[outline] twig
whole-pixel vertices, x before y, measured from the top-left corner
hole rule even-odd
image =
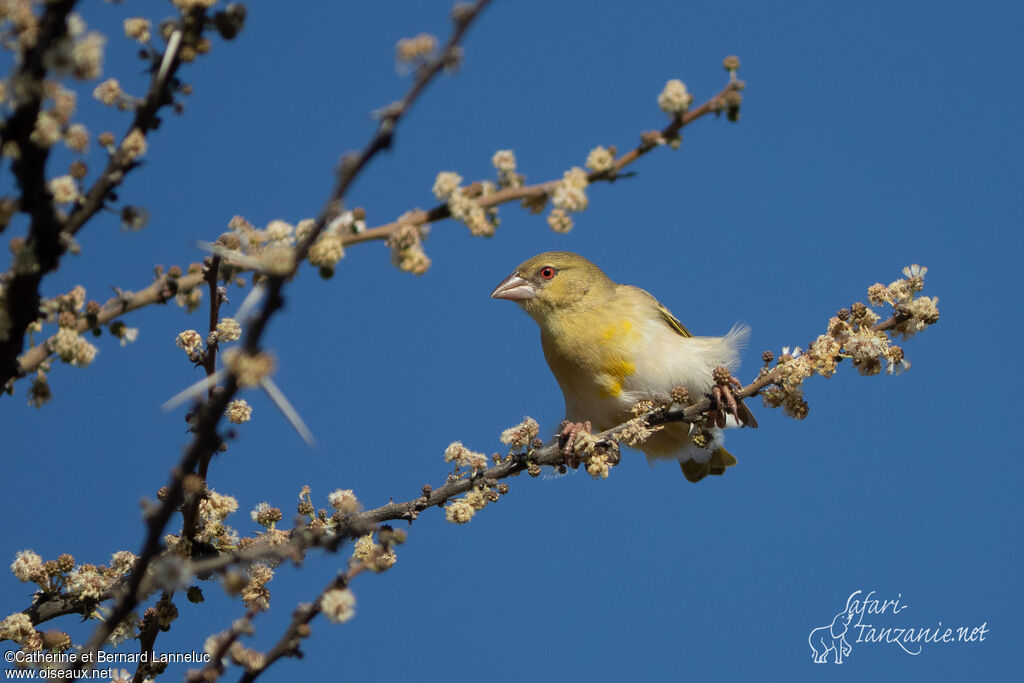
[[[45,164],[49,151],[32,143],[29,138],[39,112],[40,98],[35,98],[19,108],[4,127],[3,140],[14,139],[20,143],[21,157],[13,167],[22,189],[20,205],[32,217],[26,249],[33,249],[38,268],[24,274],[13,268],[5,275],[9,280],[5,301],[11,321],[9,337],[0,343],[0,387],[25,374],[25,364],[19,360],[28,326],[37,318],[40,298],[39,286],[44,275],[56,269],[69,241],[106,203],[128,173],[138,165],[132,153],[120,147],[111,155],[105,168],[67,219],[61,222],[57,217],[45,179]],[[181,34],[183,29],[194,39],[204,27],[202,9],[181,16],[181,27],[175,33],[180,39],[169,41],[161,59],[161,68],[155,69],[147,94],[137,108],[133,120],[124,137],[137,130],[144,135],[158,125],[157,111],[173,102],[174,76],[180,64]],[[74,4],[74,0],[48,4],[37,51],[42,51],[66,32],[66,15]],[[23,68],[40,83],[39,96],[45,71],[40,57],[26,60]],[[53,33],[47,35],[48,26]]]
[[[257,610],[249,609],[244,616],[236,620],[228,631],[218,634],[216,646],[211,654],[209,661],[196,678],[187,677],[186,680],[212,681],[217,679],[224,671],[222,661],[227,655],[233,643],[237,641],[242,635],[251,631],[251,619],[257,614]]]
[[[176,279],[163,275],[146,288],[126,297],[115,297],[104,304],[94,322],[81,317],[75,329],[80,333],[98,328],[114,320],[117,316],[152,304],[165,302],[179,291],[187,291],[201,282],[203,278],[198,274],[188,274]],[[411,212],[401,220],[379,225],[357,233],[342,234],[343,245],[349,246],[366,242],[386,240],[405,225],[423,225],[451,218],[447,204],[441,204],[430,209]],[[708,114],[721,111],[726,95],[740,87],[739,82],[730,82],[722,91],[701,105],[676,118],[659,133],[667,139],[677,134],[680,129]],[[518,188],[506,188],[475,200],[484,209],[523,199],[539,197],[552,190],[559,180],[551,180]],[[590,173],[587,178],[592,182],[612,182],[621,170],[654,148],[642,144],[618,157],[612,172]],[[53,353],[46,341],[21,355],[17,377],[23,377],[37,369]],[[233,263],[234,270],[239,273],[247,270]]]
[[[322,611],[321,600],[328,591],[347,588],[354,577],[372,567],[375,557],[370,557],[354,565],[345,572],[341,572],[324,587],[313,602],[298,605],[293,613],[291,621],[279,640],[263,657],[259,666],[248,669],[239,679],[239,683],[250,683],[260,676],[274,663],[282,657],[295,654],[304,635],[300,632]]]
[[[442,506],[455,497],[468,492],[482,483],[487,485],[521,473],[532,464],[557,467],[564,464],[564,455],[556,438],[539,448],[506,458],[492,467],[460,478],[451,478],[439,487],[427,489],[419,497],[348,515],[338,520],[338,526],[328,531],[302,526],[289,530],[287,542],[257,543],[236,551],[190,562],[184,570],[191,576],[201,576],[225,572],[233,567],[245,567],[260,561],[300,560],[307,550],[319,547],[333,553],[346,541],[370,533],[381,523],[402,520],[412,523],[428,508]],[[82,602],[63,595],[48,595],[24,611],[37,624],[71,613],[83,613],[87,606]],[[698,422],[713,405],[709,398],[695,404],[672,410],[654,410],[642,416],[651,426],[673,422]],[[783,365],[769,370],[765,369],[751,382],[733,393],[737,399],[753,397],[770,385],[780,382],[787,369]],[[909,319],[909,314],[897,310],[891,317],[874,325],[871,329],[877,332],[889,331]],[[598,442],[610,442],[630,426],[624,423],[595,435]],[[104,592],[99,598],[100,602],[122,594],[126,591],[124,580]]]
[[[145,623],[143,630],[138,636],[140,654],[148,653],[154,651],[155,642],[160,632],[160,625],[157,618],[151,616]],[[141,656],[132,679],[132,683],[141,683],[145,680],[149,665],[148,659],[143,660]],[[160,600],[170,602],[173,595],[173,591],[164,591]]]
[[[421,69],[413,85],[397,106],[393,105],[382,117],[378,129],[369,143],[358,156],[346,156],[340,166],[337,183],[309,235],[296,246],[295,261],[290,273],[267,275],[267,295],[261,311],[249,324],[242,346],[242,352],[252,354],[258,352],[262,335],[271,317],[283,305],[282,290],[329,219],[339,213],[342,201],[352,182],[373,157],[391,144],[397,123],[410,108],[426,86],[443,68],[467,29],[490,0],[480,0],[456,18],[454,31],[439,55]],[[81,652],[94,654],[109,637],[115,625],[134,609],[141,597],[139,590],[147,569],[160,550],[163,531],[183,499],[184,477],[194,470],[203,458],[211,455],[221,442],[216,429],[228,403],[240,389],[237,378],[231,374],[222,390],[211,395],[199,410],[193,440],[179,463],[172,471],[165,498],[147,517],[147,532],[129,581],[116,600],[109,618],[97,627]],[[79,671],[83,665],[82,656],[68,668]]]
[[[216,358],[218,347],[216,336],[221,300],[218,281],[218,276],[221,258],[215,255],[209,258],[204,264],[204,276],[209,288],[210,308],[206,349],[202,364],[208,379],[216,375]],[[197,495],[185,505],[183,512],[182,536],[191,542],[194,538],[198,521],[198,512],[203,496]],[[200,460],[197,473],[202,478],[204,489],[212,452],[204,455]],[[206,396],[211,399],[214,394],[213,379]]]
[[[423,225],[452,217],[447,204],[441,204],[428,210],[415,211],[400,220],[374,227],[355,234],[344,234],[343,241],[346,246],[369,241],[386,240],[405,225]],[[728,93],[742,89],[742,82],[732,80],[723,90],[698,107],[674,118],[659,134],[667,141],[678,135],[679,130],[708,114],[722,111]],[[559,180],[551,180],[528,186],[502,189],[488,195],[475,198],[476,204],[485,209],[513,201],[542,197],[554,189]],[[620,156],[616,161],[611,171],[595,172],[588,173],[588,182],[612,182],[623,169],[657,146],[642,143]]]
[[[3,275],[6,290],[0,304],[6,308],[10,323],[7,337],[0,340],[0,387],[4,386],[18,370],[17,357],[23,347],[26,330],[38,315],[40,297],[39,286],[44,275],[56,269],[65,247],[60,238],[61,226],[46,182],[45,167],[50,148],[35,143],[30,139],[39,115],[44,92],[43,82],[46,76],[45,55],[48,49],[67,35],[66,18],[75,4],[75,0],[62,0],[48,4],[40,21],[39,35],[34,46],[23,53],[17,73],[11,80],[25,83],[26,96],[0,129],[0,144],[15,143],[18,149],[18,158],[12,162],[12,169],[21,190],[19,208],[30,216],[28,238],[23,249],[29,251],[27,255],[15,256],[11,269]],[[29,261],[19,267],[19,261]]]
[[[157,303],[165,303],[174,298],[177,293],[187,291],[199,285],[204,280],[204,273],[189,273],[176,278],[163,274],[147,287],[134,293],[122,292],[106,301],[94,319],[84,316],[80,317],[76,324],[75,330],[80,334],[103,326],[111,322],[120,315]],[[48,343],[44,342],[23,353],[19,360],[18,378],[36,370],[53,352]]]

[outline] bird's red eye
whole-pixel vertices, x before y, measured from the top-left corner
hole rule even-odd
[[[553,267],[549,266],[545,266],[540,270],[540,274],[543,279],[548,280],[552,279],[556,273],[556,271]]]

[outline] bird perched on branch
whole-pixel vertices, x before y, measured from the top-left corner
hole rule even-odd
[[[566,414],[560,435],[567,463],[573,465],[573,443],[581,431],[609,429],[633,417],[632,409],[642,399],[665,403],[684,394],[691,405],[710,395],[715,400],[715,411],[701,447],[695,444],[690,424],[683,422],[668,423],[637,446],[650,459],[677,458],[687,479],[696,483],[708,474],[720,474],[738,461],[722,447],[721,428],[728,412],[730,424],[757,425],[749,410],[733,397],[730,385],[740,386],[724,368],[736,369],[740,348],[749,335],[749,327],[738,325],[723,337],[696,337],[649,293],[637,287],[615,283],[590,261],[572,252],[546,252],[525,261],[490,294],[493,298],[515,301],[539,324],[545,357],[564,394]]]

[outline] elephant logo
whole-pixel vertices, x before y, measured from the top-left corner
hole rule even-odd
[[[834,652],[834,660],[835,664],[842,664],[844,656],[849,656],[853,649],[846,639],[846,634],[855,613],[850,608],[851,595],[844,610],[838,613],[830,625],[822,626],[814,629],[810,632],[808,640],[812,653],[814,663],[826,663],[830,651]]]

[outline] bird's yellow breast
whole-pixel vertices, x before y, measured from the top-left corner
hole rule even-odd
[[[640,337],[630,320],[624,317],[602,326],[588,326],[584,320],[566,321],[563,326],[569,333],[541,334],[546,359],[553,373],[563,389],[570,387],[583,394],[580,398],[615,398],[621,395],[625,380],[636,372],[633,354]]]
[[[635,364],[629,361],[619,358],[609,361],[606,367],[605,371],[599,378],[600,387],[598,391],[598,396],[602,398],[608,397],[613,398],[621,395],[623,382],[636,371]]]

